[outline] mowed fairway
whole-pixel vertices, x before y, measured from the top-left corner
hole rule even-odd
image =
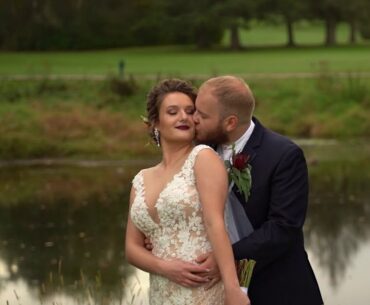
[[[314,73],[324,69],[333,72],[361,72],[370,73],[370,42],[360,41],[358,45],[352,46],[345,44],[348,36],[348,27],[341,24],[338,28],[337,37],[340,45],[328,48],[321,46],[324,36],[324,29],[322,25],[300,23],[295,28],[295,38],[300,47],[291,49],[285,48],[286,38],[285,27],[281,25],[252,24],[251,29],[241,31],[241,42],[247,49],[237,52],[232,52],[226,49],[228,37],[226,32],[222,43],[223,47],[209,51],[200,51],[191,46],[146,47],[109,50],[102,50],[67,52],[0,52],[0,76],[29,75],[61,75],[104,76],[118,73],[118,62],[123,60],[125,64],[125,73],[139,77],[176,76],[206,76],[220,74],[235,74],[244,75],[260,73]]]
[[[0,76],[16,75],[54,74],[59,75],[105,75],[118,72],[118,61],[125,60],[125,72],[139,76],[160,74],[169,75],[203,75],[231,73],[236,74],[265,73],[318,72],[322,66],[334,72],[370,72],[370,48],[361,46],[358,47],[316,48],[294,49],[263,49],[239,52],[223,52],[219,51],[197,52],[187,48],[174,47],[148,48],[136,48],[105,51],[69,52],[36,52],[0,53]]]

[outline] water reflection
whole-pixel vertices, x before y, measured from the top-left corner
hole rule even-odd
[[[318,260],[320,267],[326,270],[330,277],[331,285],[335,288],[344,276],[359,248],[369,242],[370,236],[370,191],[368,188],[370,180],[369,162],[365,160],[357,162],[342,162],[334,161],[326,162],[318,166],[310,166],[310,174],[312,183],[311,188],[309,216],[306,223],[305,232],[306,244],[310,250]]]
[[[100,304],[112,304],[111,300],[121,300],[125,294],[124,281],[130,275],[131,269],[124,263],[123,235],[127,214],[128,180],[132,173],[121,169],[49,169],[27,169],[1,171],[0,179],[2,187],[5,191],[1,191],[0,208],[0,254],[2,262],[2,283],[0,289],[4,289],[7,283],[23,280],[43,300],[60,291],[80,301],[93,299]]]
[[[144,281],[124,261],[124,234],[131,177],[141,165],[86,168],[72,167],[0,167],[0,303],[5,304],[8,299],[10,305],[21,303],[31,305],[54,304],[141,304],[137,297]],[[370,245],[370,163],[367,146],[356,153],[356,158],[338,146],[326,147],[307,145],[305,149],[310,164],[309,169],[311,183],[310,204],[305,230],[306,245],[310,253],[318,263],[319,273],[329,275],[331,288],[338,287],[349,271],[361,249]]]

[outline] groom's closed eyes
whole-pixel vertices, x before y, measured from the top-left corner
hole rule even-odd
[[[209,116],[203,112],[198,109],[196,109],[195,114],[195,115],[199,115],[202,119],[208,118]]]

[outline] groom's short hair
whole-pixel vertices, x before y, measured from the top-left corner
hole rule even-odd
[[[212,95],[214,95],[217,99],[221,108],[221,117],[222,119],[230,115],[236,115],[241,123],[245,123],[250,121],[255,107],[255,100],[252,91],[243,79],[233,76],[221,76],[212,78],[203,83],[201,87],[207,87],[211,88]]]

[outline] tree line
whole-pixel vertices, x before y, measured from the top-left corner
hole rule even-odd
[[[109,0],[102,1],[96,0],[0,0],[0,50],[50,50],[106,48],[148,45],[183,44],[193,44],[200,48],[208,48],[220,43],[225,31],[230,31],[230,48],[235,49],[242,48],[239,37],[240,29],[247,26],[251,20],[278,21],[285,23],[288,46],[295,46],[294,24],[300,20],[322,21],[325,26],[325,45],[336,45],[336,27],[339,22],[346,22],[350,27],[349,43],[356,43],[356,33],[361,33],[363,38],[370,39],[370,2],[366,0],[353,0],[349,3],[343,0],[256,0],[252,1],[242,0]]]

